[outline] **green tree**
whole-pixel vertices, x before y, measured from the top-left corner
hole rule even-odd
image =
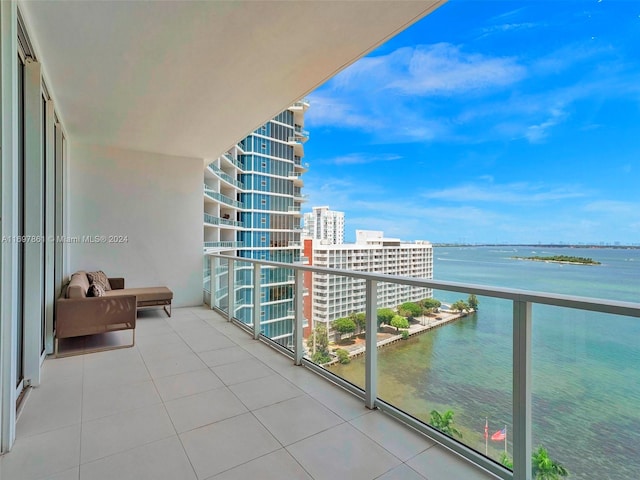
[[[568,470],[560,464],[549,458],[547,450],[544,447],[540,446],[532,454],[532,475],[534,480],[560,480],[569,476]],[[501,452],[499,460],[501,464],[510,469],[513,469],[513,459],[505,452]]]
[[[391,326],[395,327],[397,332],[399,332],[399,329],[408,329],[409,327],[409,323],[408,319],[400,315],[395,315],[392,319],[390,323]]]
[[[513,470],[513,460],[505,451],[501,452],[499,460],[502,465],[512,470]]]
[[[429,424],[443,433],[451,437],[456,436],[461,439],[463,434],[453,426],[454,422],[454,413],[452,410],[448,410],[443,414],[442,414],[436,410],[432,410],[430,413],[430,417]]]
[[[346,317],[336,319],[332,324],[332,327],[341,334],[347,334],[355,332],[356,326],[355,322],[351,318]]]
[[[475,294],[470,294],[467,300],[467,302],[470,308],[477,311],[479,302]]]
[[[378,329],[383,324],[390,324],[391,321],[395,315],[395,314],[392,309],[386,308],[381,308],[383,309],[378,309],[377,314]]]
[[[458,300],[451,305],[451,309],[455,311],[459,311],[460,313],[464,312],[468,312],[470,307],[469,306],[464,300]]]
[[[346,364],[350,363],[350,359],[349,354],[346,349],[336,349],[334,352],[336,355],[340,364]]]
[[[307,340],[307,346],[314,354],[320,352],[328,354],[328,334],[327,329],[324,323],[319,322],[314,329],[312,333]]]
[[[360,313],[352,312],[349,316],[350,319],[353,320],[357,327],[358,332],[362,332],[366,330],[366,316],[364,312],[358,312]]]
[[[425,313],[432,313],[437,310],[441,306],[441,302],[439,300],[432,298],[426,298],[422,300],[419,303],[422,307]]]
[[[327,363],[332,360],[331,359],[331,358],[327,351],[320,351],[318,350],[313,354],[311,358],[313,362],[317,364],[322,364]]]
[[[548,452],[543,446],[539,446],[532,454],[532,470],[533,478],[537,480],[559,480],[569,476],[568,470],[563,466],[549,457]]]
[[[411,302],[407,302],[402,304],[398,308],[398,314],[404,317],[408,317],[412,318],[419,317],[422,313],[422,308],[418,304]]]

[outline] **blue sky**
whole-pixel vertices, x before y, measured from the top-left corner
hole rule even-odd
[[[305,208],[323,204],[346,213],[346,240],[354,240],[354,229],[383,229],[387,236],[441,242],[503,243],[576,242],[639,244],[640,240],[640,1],[451,1],[330,80],[309,96],[311,106],[304,121],[311,138],[305,145],[305,161],[311,165],[305,177],[305,190],[310,199]]]

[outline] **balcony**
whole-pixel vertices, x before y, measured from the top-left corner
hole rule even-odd
[[[295,125],[294,128],[295,137],[299,139],[302,142],[306,142],[309,138],[309,132],[305,130],[299,125]]]
[[[585,408],[579,398],[563,404],[562,409],[554,408],[546,415],[541,413],[541,403],[548,402],[548,379],[540,383],[540,365],[540,348],[557,348],[546,345],[539,326],[546,323],[564,332],[560,344],[573,345],[573,340],[564,337],[583,321],[588,329],[595,323],[626,322],[632,324],[640,315],[640,304],[457,283],[406,278],[352,271],[286,264],[286,268],[297,272],[312,272],[366,283],[365,312],[375,312],[379,301],[385,301],[384,291],[390,286],[413,288],[424,293],[430,289],[457,294],[473,294],[482,297],[481,304],[493,306],[486,314],[451,325],[440,337],[444,338],[477,324],[483,329],[496,327],[487,324],[489,317],[495,317],[495,302],[500,302],[511,318],[499,326],[511,340],[507,344],[487,345],[481,335],[470,344],[468,337],[464,348],[472,350],[481,368],[473,369],[469,363],[456,361],[457,356],[445,354],[440,358],[435,349],[446,351],[459,343],[452,337],[448,348],[441,343],[434,347],[434,337],[427,335],[419,361],[431,358],[429,379],[405,371],[411,363],[400,345],[397,360],[403,362],[403,373],[392,374],[398,370],[388,356],[377,353],[375,336],[366,335],[363,359],[354,367],[342,368],[314,364],[308,357],[301,338],[295,338],[287,350],[272,344],[286,355],[340,385],[364,401],[368,406],[380,409],[455,452],[496,477],[530,479],[532,449],[538,445],[531,442],[532,435],[540,442],[541,422],[548,429],[549,421],[562,425],[566,408],[575,413]],[[460,442],[428,426],[429,410],[406,394],[414,389],[434,396],[431,405],[446,401],[445,405],[456,404],[456,397],[466,398],[480,384],[492,392],[491,396],[471,395],[470,425],[461,425],[465,438]],[[496,462],[502,447],[489,443],[487,454],[482,436],[486,414],[493,433],[499,421],[509,424],[509,454],[516,458],[515,472],[509,471]],[[441,328],[441,318],[432,317],[417,322],[412,328]],[[439,370],[452,379],[447,390],[437,394]],[[253,333],[255,338],[268,339],[260,329],[261,322],[240,325]],[[587,454],[572,444],[560,462]],[[293,300],[305,294],[301,279],[295,279]],[[369,315],[366,331],[377,331],[376,317],[375,313]],[[283,264],[242,259],[244,263],[272,267]],[[302,308],[293,311],[296,324],[302,325]],[[354,310],[351,302],[346,309],[334,310],[343,316]],[[209,256],[215,262],[229,263],[228,257]],[[475,387],[459,385],[474,370],[470,381]],[[320,306],[320,296],[315,292],[310,304]],[[582,375],[595,375],[583,367],[575,366]],[[420,378],[419,387],[414,383],[402,384],[412,378]],[[451,474],[443,478],[468,478]],[[446,317],[455,313],[447,311],[440,315]],[[589,398],[588,403],[603,401]],[[561,355],[570,355],[571,351],[563,351]],[[623,441],[612,442],[622,447]],[[395,294],[388,301],[397,301]]]
[[[54,338],[53,314],[56,295],[73,266],[109,265],[115,273],[141,284],[170,280],[177,305],[195,305],[202,297],[198,266],[202,257],[202,196],[197,186],[202,180],[202,160],[224,151],[251,129],[382,42],[435,8],[439,2],[405,2],[394,7],[392,15],[375,2],[356,5],[304,2],[294,6],[272,2],[264,8],[247,3],[237,10],[216,2],[126,2],[101,5],[99,14],[74,2],[11,2],[2,2],[2,44],[13,49],[13,55],[2,55],[3,84],[15,86],[2,91],[3,118],[18,118],[23,99],[31,107],[23,122],[3,122],[3,146],[36,145],[26,156],[31,173],[13,195],[3,195],[3,211],[19,213],[21,193],[38,192],[25,207],[26,225],[38,225],[31,234],[43,236],[89,231],[128,235],[131,243],[98,250],[56,248],[54,253],[30,250],[18,259],[18,248],[2,249],[3,288],[0,348],[4,356],[0,366],[0,450],[0,475],[3,479],[128,477],[139,478],[207,478],[258,457],[268,462],[267,449],[246,429],[231,428],[215,456],[205,441],[186,447],[190,427],[173,418],[167,423],[171,402],[197,393],[193,385],[226,388],[222,396],[238,395],[227,381],[211,382],[208,374],[162,381],[165,375],[180,376],[188,365],[209,371],[204,360],[192,357],[218,348],[217,340],[232,349],[241,345],[222,341],[225,335],[190,308],[169,321],[140,315],[138,346],[126,350],[44,362],[42,379],[40,361],[43,350],[50,354]],[[265,43],[243,42],[243,26],[289,24],[299,18],[316,18],[318,27],[293,35],[265,35]],[[243,209],[230,188],[216,192],[205,188],[205,199]],[[25,410],[20,416],[15,445],[17,381],[23,373],[26,390]],[[152,35],[140,28],[140,20],[153,18],[157,25],[171,24],[173,35]],[[19,172],[17,148],[2,148],[3,171]],[[35,289],[18,316],[21,278]],[[2,217],[3,234],[22,235],[18,222]],[[206,329],[193,336],[181,331],[184,326],[213,328],[216,332],[203,344]],[[286,462],[277,457],[275,471],[287,477],[301,478],[300,470],[281,468]],[[225,154],[217,161],[228,173],[243,165]],[[203,456],[233,461],[212,470],[202,465]],[[266,61],[270,66],[269,76],[254,76],[255,61]],[[209,413],[229,412],[223,401],[207,401]],[[100,58],[101,71],[74,68]],[[309,106],[304,100],[290,108],[296,118]],[[210,74],[233,63],[234,76]],[[20,66],[26,56],[26,79],[18,90]],[[70,208],[88,197],[92,197],[92,209]],[[118,39],[127,41],[127,61],[123,63]],[[312,473],[313,465],[294,455],[297,464]],[[329,25],[341,35],[330,37],[320,25]],[[63,173],[73,168],[74,175],[62,183]],[[100,44],[104,56],[88,46]],[[354,457],[368,468],[369,458]],[[75,32],[74,41],[68,42],[67,32]],[[251,362],[258,371],[270,368]],[[81,32],[73,27],[79,23],[87,27]],[[195,414],[196,407],[179,410]],[[309,417],[304,432],[311,434]],[[293,148],[301,156],[301,143]],[[364,471],[368,478],[380,473]],[[362,22],[365,16],[379,21]],[[280,447],[279,454],[293,455]],[[16,57],[17,47],[25,54]]]
[[[244,248],[245,245],[244,242],[238,241],[204,241],[204,248],[207,249],[213,248],[216,249],[229,249]]]
[[[287,213],[301,216],[302,215],[300,206],[288,206],[286,214]]]
[[[233,158],[230,154],[226,153],[225,153],[220,157],[222,158],[231,164],[235,166],[241,170],[244,170],[244,166],[237,160]]]
[[[244,204],[241,202],[239,202],[211,189],[208,185],[204,184],[204,194],[210,198],[221,202],[227,205],[241,209],[244,208]]]
[[[217,217],[206,213],[204,213],[204,223],[212,225],[219,225],[226,226],[244,228],[244,223],[242,222],[234,221],[224,218]]]
[[[233,178],[222,170],[214,163],[210,163],[208,167],[214,174],[229,184],[244,190],[244,184],[241,182]]]
[[[427,438],[395,421],[381,410],[369,410],[355,396],[293,362],[206,307],[174,309],[172,319],[152,310],[138,315],[136,347],[46,361],[43,368],[48,384],[33,390],[17,425],[17,440],[11,453],[0,458],[2,479],[75,478],[155,478],[180,479],[239,478],[282,478],[303,479],[350,478],[375,479],[386,473],[392,478],[469,479],[492,478]]]
[[[151,310],[138,318],[136,348],[45,361],[44,369],[49,385],[32,391],[27,405],[18,422],[18,437],[12,452],[0,459],[2,478],[30,480],[63,473],[71,478],[136,478],[205,479],[222,472],[241,477],[270,478],[269,474],[289,478],[321,478],[356,466],[364,478],[374,478],[387,471],[403,472],[409,465],[422,470],[436,455],[462,473],[474,470],[428,440],[389,419],[383,412],[369,411],[352,396],[303,368],[296,367],[282,356],[227,322],[219,315],[205,308],[175,309],[171,320]],[[326,454],[333,458],[330,468],[322,464]],[[47,424],[42,424],[42,412],[47,411]],[[248,473],[257,468],[264,476]],[[38,458],[38,462],[25,462],[26,458]]]
[[[299,101],[295,102],[289,109],[290,110],[305,109],[309,108],[310,104],[308,99],[304,98]]]

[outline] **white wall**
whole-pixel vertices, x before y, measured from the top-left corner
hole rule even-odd
[[[68,233],[70,237],[119,235],[128,237],[124,243],[68,243],[70,273],[77,270],[91,271],[101,269],[109,276],[125,278],[127,287],[137,287],[166,285],[174,292],[174,307],[202,304],[203,230],[203,174],[202,159],[180,157],[76,143],[72,143],[69,152],[68,214]]]

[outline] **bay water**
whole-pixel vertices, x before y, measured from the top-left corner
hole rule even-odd
[[[532,337],[533,445],[547,448],[551,457],[564,465],[575,479],[640,479],[640,319],[534,304]],[[431,410],[454,410],[455,424],[462,434],[462,442],[495,459],[506,449],[511,455],[512,394],[512,302],[481,296],[478,312],[409,340],[378,350],[378,396],[426,422]],[[517,247],[434,247],[434,279],[623,301],[640,302],[640,249],[603,249]],[[537,256],[566,255],[592,258],[602,265],[574,265],[517,260],[514,256]],[[364,361],[362,357],[332,368],[334,372],[358,385],[364,385]],[[507,427],[507,442],[484,441],[485,420],[489,423],[489,436],[501,428]],[[433,296],[446,303],[467,297],[458,293],[436,291]]]

